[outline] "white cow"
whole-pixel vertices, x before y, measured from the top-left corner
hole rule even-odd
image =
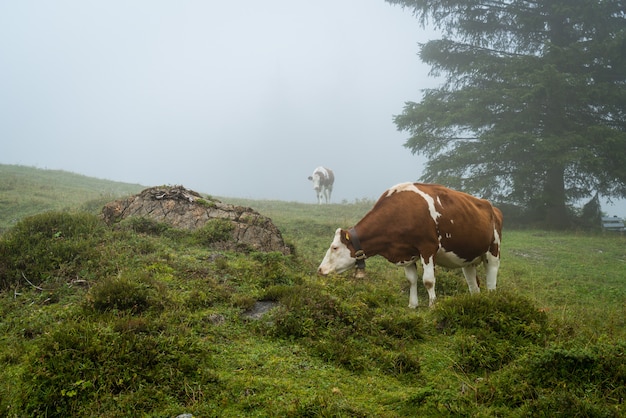
[[[322,200],[323,198],[326,204],[330,203],[331,195],[333,187],[334,181],[334,174],[332,170],[321,166],[315,169],[312,175],[307,178],[313,182],[313,188],[316,192],[317,196],[318,204],[322,204]]]

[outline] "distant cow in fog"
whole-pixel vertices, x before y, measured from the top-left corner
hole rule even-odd
[[[323,198],[326,204],[330,203],[331,195],[333,187],[334,181],[334,174],[332,170],[321,166],[315,169],[312,175],[307,178],[313,182],[313,187],[316,192],[317,196],[318,204],[322,203]]]

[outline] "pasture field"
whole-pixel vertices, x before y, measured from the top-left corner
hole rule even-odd
[[[72,208],[76,209],[86,204],[91,204],[95,207],[84,209],[94,209],[98,206],[122,196],[137,193],[143,189],[141,185],[124,183],[98,179],[60,170],[43,170],[25,166],[0,164],[0,233],[14,225],[18,220],[28,216],[52,210],[64,210]]]
[[[498,288],[515,293],[523,294],[556,319],[579,318],[590,332],[595,328],[603,332],[610,330],[626,335],[626,236],[613,233],[564,232],[534,230],[507,230],[505,218],[502,251],[502,265],[498,279]],[[272,218],[287,238],[294,242],[307,267],[314,272],[331,242],[336,227],[352,227],[373,205],[375,201],[362,201],[344,205],[319,206],[273,201],[254,201],[242,199],[229,199],[237,204],[249,206]],[[405,280],[403,270],[395,267],[381,258],[368,259],[368,272],[373,269],[385,275],[392,275],[403,285]],[[420,302],[428,295],[420,287]],[[449,273],[458,278],[462,278],[461,270]]]
[[[222,199],[226,202],[249,206],[272,218],[297,253],[291,257],[273,253],[219,251],[203,233],[182,232],[143,220],[127,220],[109,229],[96,216],[100,197],[75,204],[75,209],[47,212],[14,222],[0,237],[0,416],[174,417],[185,412],[197,417],[318,417],[563,416],[616,417],[626,416],[626,237],[619,235],[510,230],[504,228],[502,262],[497,291],[470,297],[460,271],[437,270],[437,305],[429,310],[425,289],[419,288],[420,308],[408,309],[408,284],[402,270],[379,258],[368,259],[366,280],[356,280],[349,274],[319,278],[314,272],[331,240],[335,228],[353,226],[374,203],[366,201],[320,206],[289,202]],[[273,308],[258,319],[251,317],[261,303]]]

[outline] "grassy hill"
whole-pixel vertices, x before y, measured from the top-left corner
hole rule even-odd
[[[426,292],[419,288],[420,308],[408,310],[408,285],[402,271],[378,257],[368,260],[368,279],[357,280],[348,274],[335,277],[318,277],[314,272],[337,226],[352,226],[374,202],[321,206],[275,201],[223,200],[252,207],[272,218],[297,253],[292,256],[251,252],[223,252],[211,243],[210,234],[178,231],[143,220],[127,220],[110,229],[99,221],[96,201],[114,186],[101,182],[93,192],[86,177],[78,188],[57,182],[41,214],[14,222],[1,218],[9,227],[0,239],[0,416],[174,417],[187,412],[197,417],[282,416],[292,417],[517,416],[625,416],[626,387],[626,240],[623,236],[505,230],[501,271],[496,292],[469,297],[461,272],[437,270],[437,307],[428,310]],[[38,189],[38,180],[25,174],[21,180],[32,190]],[[267,306],[273,308],[263,316],[256,315]],[[34,213],[36,208],[22,208],[20,213]],[[76,200],[57,201],[64,194]]]
[[[23,166],[0,164],[0,232],[15,224],[19,220],[27,216],[53,210],[76,209],[91,204],[95,207],[102,202],[113,200],[120,196],[136,193],[146,188],[136,184],[130,184],[99,179],[59,170],[46,170]]]

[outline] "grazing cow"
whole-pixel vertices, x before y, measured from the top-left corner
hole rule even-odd
[[[333,187],[334,181],[334,174],[332,170],[324,167],[317,167],[314,171],[312,175],[307,178],[313,182],[313,187],[316,192],[317,196],[318,204],[322,203],[323,198],[326,204],[330,203],[331,195]]]
[[[419,260],[423,267],[423,283],[428,292],[430,307],[435,301],[435,265],[451,268],[462,268],[470,293],[480,292],[476,277],[476,266],[481,262],[485,264],[487,288],[491,290],[496,288],[497,273],[500,263],[500,252],[502,221],[502,213],[488,201],[435,184],[403,183],[391,188],[384,193],[369,212],[351,230],[337,229],[332,243],[319,267],[318,272],[323,275],[344,272],[356,265],[356,277],[364,277],[365,258],[379,254],[396,265],[404,266],[406,276],[410,283],[409,307],[414,308],[418,306],[417,287],[418,274],[416,264]]]

